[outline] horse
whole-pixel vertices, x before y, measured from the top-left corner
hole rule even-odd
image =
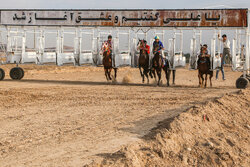
[[[205,89],[207,85],[207,77],[209,74],[210,83],[210,87],[212,87],[212,82],[211,80],[213,76],[213,71],[210,70],[210,66],[208,58],[206,55],[206,51],[203,47],[201,50],[202,50],[202,54],[199,59],[198,62],[198,73],[199,83],[199,87],[203,87],[203,84]],[[204,83],[204,79],[203,75],[205,75],[205,86]]]
[[[113,75],[111,78],[111,75],[112,69],[114,69],[114,78],[116,81],[117,73],[117,68],[114,68],[112,66],[112,61],[111,52],[110,48],[107,48],[103,53],[103,62],[104,70],[107,81],[109,81],[113,79]]]
[[[142,78],[142,83],[144,83],[145,79],[145,75],[147,79],[147,83],[149,83],[149,78],[148,74],[150,70],[149,69],[149,56],[145,49],[146,48],[144,44],[145,44],[145,41],[143,40],[139,40],[138,44],[137,45],[140,50],[139,63],[139,67],[138,65],[140,72],[140,74]]]
[[[166,63],[163,68],[164,73],[165,71],[165,75],[167,82],[167,86],[170,86],[169,82],[170,80],[171,71],[172,71],[173,76],[172,83],[174,86],[175,84],[175,78],[176,70],[171,70],[171,68],[170,67],[170,63],[168,59],[164,60],[166,61]]]
[[[158,78],[157,86],[158,85],[160,85],[161,77],[161,72],[163,67],[161,66],[163,66],[162,59],[159,52],[157,51],[160,46],[158,45],[160,44],[156,44],[153,51],[154,55],[153,59],[152,60],[152,72],[155,79],[156,81],[156,76],[155,71],[156,71]]]

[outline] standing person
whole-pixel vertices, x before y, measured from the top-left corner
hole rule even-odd
[[[110,34],[108,37],[108,40],[103,43],[102,48],[102,53],[103,53],[108,50],[110,50],[111,54],[110,52],[111,56],[112,62],[112,65],[115,69],[115,62],[113,54],[113,46],[112,37]]]
[[[231,59],[230,48],[230,41],[228,39],[226,34],[223,35],[221,39],[219,33],[218,35],[219,41],[220,39],[223,43],[223,54],[221,56],[221,63],[222,79],[225,80],[226,80],[224,70],[225,61],[225,57],[228,56],[229,58],[230,59]],[[216,72],[216,79],[218,79],[219,68]]]
[[[222,63],[221,61],[221,68],[217,69],[216,72],[216,80],[218,80],[218,76],[220,69],[222,73],[222,79],[225,80],[225,78],[224,74],[225,76],[224,71],[224,66],[225,62],[222,61],[222,60],[223,54],[220,54],[221,59]]]

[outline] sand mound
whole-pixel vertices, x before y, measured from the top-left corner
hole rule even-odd
[[[102,159],[85,166],[132,166],[136,167],[145,166],[214,166],[250,166],[250,134],[249,136],[250,126],[249,120],[250,116],[250,89],[236,93],[228,94],[223,97],[207,103],[203,105],[194,106],[187,111],[181,114],[177,117],[160,122],[157,128],[151,130],[151,131],[148,135],[144,136],[142,141],[125,147],[113,154],[100,155]]]

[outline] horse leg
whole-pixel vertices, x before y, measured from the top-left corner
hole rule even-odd
[[[176,70],[173,70],[173,83],[171,84],[175,85],[175,78]]]
[[[149,73],[148,69],[144,69],[144,75],[146,76],[147,80],[147,84],[149,84],[149,80],[148,71]]]
[[[105,74],[107,81],[109,81],[108,77],[108,73],[107,69],[104,69]]]
[[[141,77],[143,76],[140,64],[139,66],[139,69]]]
[[[117,76],[117,68],[114,68],[115,78],[116,80]]]
[[[201,80],[201,75],[199,71],[198,75],[199,81],[199,87],[202,87]]]
[[[201,74],[202,84],[201,88],[202,86],[203,88],[204,83],[204,79],[203,74]]]
[[[152,69],[153,76],[155,79],[156,82],[156,78],[155,69]]]
[[[161,77],[161,69],[157,71],[158,79],[158,85],[160,85]]]
[[[209,76],[210,83],[210,87],[212,87],[212,75]]]
[[[168,69],[166,69],[165,72],[167,82],[167,86],[170,86],[169,82],[171,71]]]
[[[210,78],[209,76],[210,82],[210,87],[212,87],[212,83],[213,71],[210,71]]]
[[[152,69],[149,69],[149,74],[151,78],[153,78],[152,71]]]
[[[144,83],[145,79],[144,72],[142,75],[142,83]]]
[[[112,68],[110,69],[108,69],[108,76],[109,80],[112,80],[111,76],[111,72]]]
[[[207,75],[209,74],[205,74],[205,87],[204,85],[205,89],[207,85]]]
[[[144,75],[142,71],[141,66],[139,66],[140,74],[142,78],[142,83],[144,83]]]

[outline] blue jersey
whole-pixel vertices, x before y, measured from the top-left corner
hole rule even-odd
[[[161,49],[164,48],[163,44],[160,40],[158,44],[159,44],[159,49],[157,51],[163,50]],[[155,48],[156,42],[155,40],[153,44],[153,50]]]

